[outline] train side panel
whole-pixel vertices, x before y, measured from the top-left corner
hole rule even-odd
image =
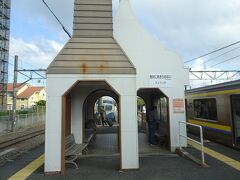
[[[231,105],[230,94],[222,94],[210,95],[209,97],[208,93],[204,93],[200,94],[196,94],[188,96],[187,97],[187,118],[188,122],[195,124],[201,125],[203,127],[204,137],[210,140],[218,142],[229,146],[233,146],[232,122],[231,119],[232,119],[231,114]],[[197,115],[197,111],[196,102],[199,102],[197,101],[201,101],[204,103],[210,103],[207,101],[212,101],[212,107],[209,111],[214,111],[214,108],[216,108],[216,115],[212,116],[216,118],[212,118],[207,116],[203,118],[198,116]],[[199,130],[198,130],[194,128],[189,128],[189,131],[195,134],[197,134]]]

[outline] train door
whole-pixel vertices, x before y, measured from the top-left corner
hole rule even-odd
[[[240,95],[232,95],[231,98],[232,104],[231,102],[232,106],[232,112],[233,128],[234,138],[235,146],[236,146],[240,148]]]

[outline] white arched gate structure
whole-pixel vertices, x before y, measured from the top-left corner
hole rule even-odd
[[[78,144],[82,142],[83,106],[85,100],[90,93],[99,89],[105,89],[116,92],[119,98],[120,118],[121,159],[120,163],[121,169],[138,169],[139,167],[137,112],[136,98],[138,89],[157,88],[168,98],[169,114],[169,135],[171,151],[174,151],[179,145],[178,121],[185,121],[184,96],[184,87],[187,83],[188,74],[181,61],[175,54],[168,50],[161,44],[144,31],[137,21],[132,12],[129,0],[121,0],[119,9],[113,23],[112,10],[112,0],[75,0],[74,17],[73,36],[68,42],[49,66],[47,73],[47,113],[45,147],[45,173],[54,173],[59,172],[64,173],[64,138],[67,133],[73,133]],[[186,134],[186,130],[183,128],[181,134]],[[186,142],[182,141],[182,146],[186,145]]]

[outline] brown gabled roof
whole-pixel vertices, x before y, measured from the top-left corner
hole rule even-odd
[[[28,87],[27,89],[20,94],[19,93],[18,98],[23,98],[21,99],[26,98],[30,98],[35,92],[39,92],[43,89],[45,88],[43,87]]]
[[[13,83],[9,83],[7,86],[7,90],[8,92],[12,92],[13,90]],[[26,84],[18,83],[17,86],[17,90],[18,90],[24,86]]]
[[[136,74],[136,70],[134,66],[128,57],[113,36],[113,28],[112,5],[112,0],[75,0],[74,7],[73,37],[72,37],[49,66],[47,70],[47,74]]]

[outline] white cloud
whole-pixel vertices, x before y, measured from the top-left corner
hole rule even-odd
[[[240,0],[203,0],[199,1],[189,0],[138,0],[130,0],[134,11],[136,15],[142,23],[150,32],[156,36],[169,48],[177,52],[182,58],[185,61],[205,53],[239,40],[240,24]],[[43,25],[56,31],[56,35],[59,42],[63,42],[61,37],[66,38],[66,34],[62,30],[58,23],[43,4],[41,0],[36,1],[34,0],[12,0],[13,11],[14,10],[27,21],[32,21],[37,20],[42,23],[38,25]],[[45,0],[49,5],[66,27],[71,33],[72,28],[73,14],[73,4],[74,0]],[[118,4],[118,0],[113,0],[114,4],[114,9],[116,9]]]
[[[180,54],[185,61],[215,49],[239,40],[240,22],[240,1],[236,0],[211,0],[213,1],[205,0],[198,1],[188,0],[140,0],[131,0],[134,11],[148,30],[157,35],[166,45]]]
[[[27,42],[20,38],[11,38],[10,41],[10,54],[11,56],[18,55],[20,60],[22,60],[37,67],[44,68],[46,68],[49,64],[54,58],[61,49],[63,45],[55,41],[46,39],[41,37],[42,38],[35,38],[34,40]]]
[[[205,0],[198,1],[188,0],[138,0],[130,0],[135,13],[148,30],[156,35],[169,47],[176,51],[186,60],[185,58],[191,58],[204,52],[208,52],[214,49],[238,40],[240,28],[240,0],[211,0],[213,1]],[[13,9],[21,10],[21,16],[30,21],[37,19],[45,25],[51,27],[58,32],[64,34],[60,26],[44,5],[41,0],[36,1],[32,0],[13,0]],[[45,0],[70,32],[72,31],[73,11],[73,6],[74,0]],[[114,9],[116,9],[118,4],[118,0],[113,0],[114,5]]]
[[[192,66],[191,70],[195,71],[199,71],[204,69],[204,60],[202,58],[198,58],[194,63]]]
[[[12,9],[21,13],[20,15],[24,17],[26,21],[38,20],[39,21],[48,26],[55,29],[56,31],[60,31],[61,33],[61,28],[56,20],[43,3],[42,0],[12,0]],[[72,26],[73,12],[73,5],[74,0],[45,0],[50,7],[57,16],[63,23],[67,27],[71,30]]]

